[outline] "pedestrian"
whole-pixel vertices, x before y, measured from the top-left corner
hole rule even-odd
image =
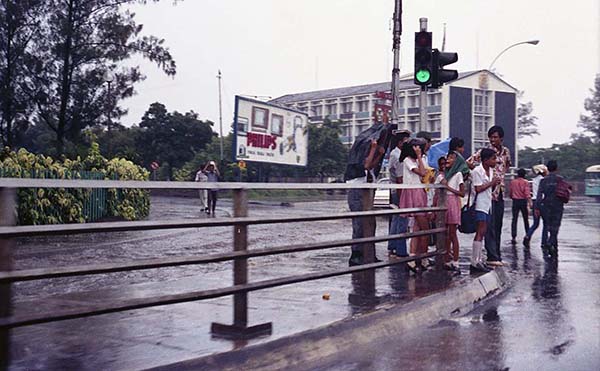
[[[207,177],[207,182],[218,182],[219,180],[220,174],[215,162],[216,161],[209,161],[205,167],[204,172]],[[215,212],[217,200],[218,189],[213,188],[208,190],[208,202],[209,214],[213,213],[212,214],[213,218],[215,216]]]
[[[346,183],[359,185],[361,184],[374,182],[379,174],[383,158],[391,139],[391,126],[378,122],[366,129],[357,136],[353,145],[350,150],[347,164],[344,176]],[[365,211],[365,206],[372,205],[374,193],[371,189],[366,193],[364,189],[358,188],[351,188],[348,193],[348,203],[350,211]],[[352,239],[370,237],[363,227],[363,223],[371,222],[366,218],[356,217],[352,219]],[[363,244],[354,244],[350,247],[352,252],[349,261],[349,266],[365,264],[363,252]],[[375,262],[380,260],[375,257]],[[371,227],[375,230],[375,224]]]
[[[401,155],[401,149],[404,143],[409,140],[411,132],[407,130],[395,130],[391,132],[397,142],[389,156],[389,162],[390,182],[397,184],[403,184],[403,169],[402,164],[399,159]],[[389,235],[396,234],[406,233],[408,229],[408,220],[407,216],[395,214],[391,218],[389,230]],[[408,256],[406,243],[406,239],[388,240],[388,251],[389,257],[404,257]],[[399,206],[399,198],[402,190],[398,189],[391,192],[391,197],[392,205]]]
[[[541,181],[548,173],[547,167],[544,164],[534,165],[533,170],[535,176],[532,181],[532,205],[533,223],[527,232],[523,240],[523,245],[527,248],[529,248],[532,235],[536,231],[539,226],[540,222],[540,218],[539,213],[535,213],[535,206],[537,198],[539,186]],[[546,228],[544,224],[542,234],[542,238],[546,237],[548,233],[544,232],[545,227]],[[541,245],[545,246],[547,241],[542,239]]]
[[[511,181],[509,189],[509,195],[512,200],[512,206],[511,241],[512,245],[516,244],[517,228],[519,213],[521,213],[523,220],[525,234],[529,229],[529,216],[528,209],[531,208],[532,203],[531,198],[531,188],[528,181],[525,178],[526,173],[525,169],[521,168],[517,170],[517,177]]]
[[[207,214],[209,214],[209,210],[207,202],[207,190],[205,189],[200,189],[199,192],[200,206],[201,210]],[[204,169],[200,168],[196,173],[195,177],[195,181],[198,182],[207,182],[208,178],[206,174],[204,173]]]
[[[476,273],[487,272],[490,270],[483,261],[482,256],[483,239],[486,234],[491,217],[490,214],[493,206],[492,189],[500,184],[500,177],[495,175],[493,169],[497,164],[496,151],[489,148],[484,148],[479,153],[480,165],[475,168],[471,173],[473,186],[475,193],[475,203],[477,227],[472,246],[472,252],[470,269],[470,273]]]
[[[501,249],[501,238],[504,210],[504,178],[506,173],[511,165],[511,159],[510,150],[503,145],[504,131],[502,127],[496,125],[489,128],[488,133],[489,144],[486,148],[493,150],[496,155],[496,164],[493,168],[494,176],[502,181],[492,188],[492,204],[489,224],[486,229],[485,244],[487,255],[487,264],[491,266],[502,266]],[[482,148],[466,160],[470,168],[474,168],[476,162],[481,162],[481,154]]]
[[[564,203],[557,197],[556,192],[557,186],[559,182],[564,180],[558,173],[558,165],[556,160],[550,160],[547,164],[548,175],[541,180],[536,198],[535,213],[543,218],[544,227],[542,233],[542,241],[547,241],[542,246],[542,250],[545,258],[556,258],[558,255],[558,243],[557,239],[564,208]]]
[[[447,209],[446,216],[447,233],[445,263],[444,268],[456,272],[460,273],[458,262],[459,258],[459,243],[457,233],[457,229],[461,221],[461,199],[465,194],[465,186],[462,172],[455,169],[451,177],[443,179],[441,183],[445,185],[448,192],[446,199],[446,205]],[[453,151],[448,153],[446,160],[446,168],[449,172],[453,167],[459,154]]]
[[[403,145],[401,160],[403,164],[403,183],[409,185],[422,185],[421,178],[427,175],[427,170],[424,163],[423,152],[427,142],[420,139],[413,139]],[[423,187],[416,188],[404,189],[401,193],[399,202],[400,208],[423,208],[427,206],[427,196]],[[419,255],[427,253],[429,236],[420,236],[418,237],[413,237],[415,244],[413,245],[411,240],[411,255]],[[414,217],[414,226],[413,231],[430,229],[427,215],[423,213],[415,213],[408,216]],[[420,259],[415,262],[414,268],[412,265],[408,265],[415,273],[427,269]]]

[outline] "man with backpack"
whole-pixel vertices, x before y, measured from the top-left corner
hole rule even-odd
[[[556,160],[550,160],[547,164],[547,168],[549,173],[540,183],[536,200],[535,212],[537,216],[541,215],[545,227],[543,231],[544,234],[549,233],[549,238],[545,234],[542,239],[547,244],[542,246],[543,254],[545,258],[556,258],[558,255],[558,247],[557,238],[562,218],[565,203],[569,201],[571,186],[565,181],[563,177],[557,174],[558,166]]]

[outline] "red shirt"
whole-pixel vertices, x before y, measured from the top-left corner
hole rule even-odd
[[[531,191],[529,183],[526,179],[520,177],[511,181],[510,186],[510,199],[531,199]]]

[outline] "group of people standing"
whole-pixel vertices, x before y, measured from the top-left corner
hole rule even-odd
[[[468,158],[464,158],[464,139],[454,137],[450,140],[448,153],[439,159],[437,175],[427,162],[427,153],[431,145],[431,134],[421,131],[413,138],[408,130],[392,130],[375,127],[371,133],[358,138],[351,150],[350,159],[345,176],[347,182],[352,183],[372,181],[377,178],[383,157],[389,144],[392,149],[389,155],[389,166],[390,178],[393,183],[422,186],[393,191],[391,203],[400,208],[424,208],[428,206],[446,206],[447,239],[444,269],[460,273],[458,265],[459,243],[457,233],[461,220],[461,211],[465,198],[475,206],[476,230],[472,245],[470,273],[486,272],[498,266],[503,266],[501,250],[501,234],[503,225],[505,188],[504,178],[511,165],[510,149],[503,145],[504,131],[501,126],[492,126],[488,131],[489,144]],[[560,221],[555,221],[559,211],[551,195],[554,181],[537,178],[535,201],[529,201],[535,210],[533,227],[526,226],[527,233],[523,242],[527,247],[535,229],[539,224],[540,214],[545,222],[543,237],[547,230],[551,236],[542,238],[542,245],[551,252],[556,249],[556,237]],[[390,221],[390,235],[429,229],[434,215],[421,212],[401,215],[395,214]],[[388,241],[388,251],[390,258],[425,254],[428,250],[429,235],[411,237],[409,245],[406,238]],[[444,205],[439,205],[440,199],[434,190],[427,190],[426,184],[432,184],[434,178],[436,183],[443,184],[448,192]],[[352,189],[349,194],[349,204],[352,211],[363,210],[360,197],[361,189]],[[349,261],[350,266],[364,264],[360,244],[352,246],[352,254]],[[408,268],[416,273],[427,269],[427,260],[417,260],[408,264]],[[353,238],[363,238],[361,218],[353,218]],[[524,201],[513,202],[513,215],[527,208],[530,197]],[[525,189],[521,184],[516,183],[515,189],[511,189],[511,198],[524,195]],[[556,170],[556,163],[551,161],[547,166],[551,173]],[[516,222],[513,221],[513,241],[516,235]],[[486,251],[484,260],[483,253],[484,246]]]

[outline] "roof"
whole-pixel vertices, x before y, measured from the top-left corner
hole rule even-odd
[[[300,93],[285,95],[274,99],[269,102],[279,104],[295,103],[296,102],[317,100],[330,99],[347,96],[365,95],[372,94],[379,91],[384,92],[391,90],[391,82],[381,82],[383,83],[378,83],[338,88]],[[401,90],[418,88],[418,86],[414,84],[412,74],[408,77],[401,78],[399,86]],[[485,71],[492,74],[497,78],[499,77],[488,70],[478,70],[458,73],[460,74],[456,81],[471,76],[480,72]],[[499,79],[503,82],[512,87],[501,79]]]

